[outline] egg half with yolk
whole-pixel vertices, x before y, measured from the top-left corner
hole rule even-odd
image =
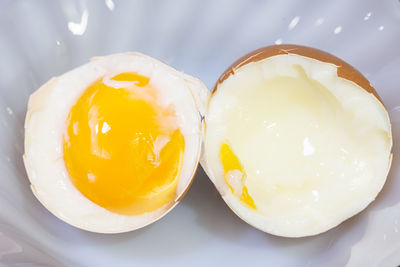
[[[76,227],[95,232],[110,233],[130,231],[144,226],[162,217],[177,204],[190,185],[197,167],[201,145],[202,119],[208,94],[207,88],[197,79],[182,73],[150,57],[137,53],[127,53],[95,58],[90,62],[46,83],[30,97],[25,126],[25,151],[24,160],[33,193],[45,207],[59,218]]]

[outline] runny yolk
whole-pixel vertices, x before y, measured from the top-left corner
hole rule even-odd
[[[256,206],[251,196],[249,195],[247,187],[244,185],[246,177],[246,174],[238,158],[227,143],[222,143],[220,150],[219,157],[223,167],[223,171],[225,183],[228,185],[233,194],[237,195],[239,199],[253,209],[256,209]]]
[[[149,78],[133,73],[122,73],[108,80],[107,85],[100,79],[89,86],[71,109],[67,121],[63,147],[65,165],[71,179],[76,188],[87,198],[98,205],[112,212],[123,215],[137,215],[156,210],[171,201],[175,196],[178,178],[181,168],[185,142],[183,136],[176,123],[176,115],[172,106],[162,107],[157,104],[157,93],[149,84]],[[120,82],[132,82],[125,88],[111,84],[128,84]]]

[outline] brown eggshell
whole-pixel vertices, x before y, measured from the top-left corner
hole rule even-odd
[[[324,62],[333,64],[338,67],[338,76],[351,81],[355,83],[370,93],[371,93],[382,102],[381,98],[379,96],[368,80],[357,70],[352,66],[339,58],[324,51],[309,47],[298,45],[285,44],[281,45],[276,45],[264,47],[253,51],[240,58],[231,65],[221,76],[213,88],[212,93],[214,93],[222,82],[227,79],[230,75],[234,74],[236,70],[245,65],[252,62],[256,62],[276,55],[287,54],[295,54],[315,59]]]

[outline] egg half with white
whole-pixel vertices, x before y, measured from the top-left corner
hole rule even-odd
[[[344,61],[320,50],[296,45],[277,45],[259,49],[239,59],[221,76],[214,88],[209,102],[205,120],[205,149],[201,164],[227,204],[242,219],[258,229],[275,235],[289,237],[300,237],[314,235],[327,231],[366,208],[376,197],[384,185],[391,163],[392,134],[388,114],[376,92],[364,76]]]
[[[33,193],[46,208],[60,219],[76,227],[90,231],[104,233],[114,233],[130,231],[142,227],[159,219],[176,205],[189,187],[196,171],[201,151],[202,125],[208,93],[207,88],[197,79],[176,70],[153,58],[137,53],[126,53],[94,58],[88,63],[49,81],[32,94],[29,101],[25,125],[25,148],[24,161]]]

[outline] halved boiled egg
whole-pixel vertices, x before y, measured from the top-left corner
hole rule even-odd
[[[206,115],[205,150],[202,159],[203,167],[229,207],[240,217],[253,226],[271,234],[288,237],[299,237],[313,235],[329,230],[362,210],[375,199],[385,182],[391,164],[392,133],[388,114],[372,86],[358,71],[343,61],[323,51],[296,45],[279,45],[259,49],[241,58],[224,73],[214,87]]]
[[[150,57],[137,53],[127,53],[94,58],[91,62],[51,80],[30,96],[25,126],[25,151],[24,160],[33,193],[46,208],[59,218],[76,227],[95,232],[110,233],[130,231],[144,226],[162,217],[177,204],[190,185],[196,170],[201,150],[202,119],[205,110],[204,105],[208,97],[208,89],[197,79],[182,73]]]

